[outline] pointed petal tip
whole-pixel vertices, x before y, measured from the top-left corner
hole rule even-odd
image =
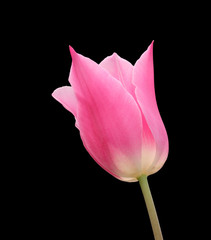
[[[120,58],[118,54],[115,52],[110,56],[116,61]]]
[[[112,53],[112,54],[106,57],[107,58],[105,59],[110,58],[114,59],[118,57],[118,54],[115,52]]]
[[[56,89],[52,92],[51,96],[56,100],[60,102],[61,92],[60,90],[64,87],[60,87]]]
[[[112,56],[117,57],[118,55],[115,51],[112,55]]]
[[[74,48],[69,45],[69,50],[72,57],[76,54],[75,50],[73,49]]]
[[[154,43],[154,39],[149,46],[149,49],[153,49]]]
[[[72,46],[69,45],[69,47],[70,53],[73,49]]]
[[[55,100],[56,98],[57,94],[56,90],[54,90],[51,95]]]
[[[149,45],[147,49],[143,54],[143,55],[148,53],[149,55],[153,55],[153,54],[154,40],[153,40],[150,45]]]

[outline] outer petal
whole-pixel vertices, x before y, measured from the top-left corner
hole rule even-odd
[[[161,168],[165,161],[167,157],[168,153],[168,139],[166,131],[158,109],[155,95],[154,82],[154,78],[153,55],[153,41],[145,53],[144,52],[140,59],[136,63],[134,67],[134,71],[133,82],[136,87],[135,91],[136,97],[141,109],[147,124],[154,138],[156,145],[156,156],[151,169],[149,169],[149,174],[153,173],[157,171]]]
[[[124,88],[133,96],[139,106],[135,93],[135,87],[132,82],[133,76],[133,65],[124,59],[119,56],[115,53],[113,55],[106,58],[99,64],[105,69],[114,77],[119,80]],[[140,164],[143,173],[147,174],[148,169],[150,168],[154,160],[156,151],[155,141],[153,136],[149,128],[143,115],[142,113],[142,154]]]
[[[100,166],[119,179],[126,181],[137,181],[140,172],[141,146],[141,126],[142,122],[141,118],[141,114],[137,104],[133,97],[129,94],[119,81],[114,78],[100,66],[91,60],[78,54],[70,47],[72,58],[72,66],[70,76],[70,82],[74,89],[78,103],[77,122],[83,143],[90,154]]]
[[[64,86],[64,87],[57,88],[52,94],[53,97],[58,101],[69,111],[76,117],[77,115],[77,100],[72,87],[68,86]]]
[[[101,66],[105,69],[115,78],[121,82],[123,87],[134,97],[135,97],[135,88],[133,84],[132,83],[133,70],[133,66],[131,63],[117,55],[115,52],[113,55],[106,58],[100,63],[100,67]]]

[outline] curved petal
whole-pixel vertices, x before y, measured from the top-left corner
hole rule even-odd
[[[77,115],[77,100],[72,87],[68,86],[64,86],[64,87],[57,88],[52,94],[53,97],[59,102],[69,111],[76,117]]]
[[[141,153],[141,124],[142,126],[141,114],[137,104],[133,97],[129,94],[119,81],[114,78],[100,66],[90,59],[78,54],[70,47],[72,58],[72,66],[70,76],[70,81],[76,95],[78,104],[77,121],[78,126],[84,146],[97,163],[114,176],[124,181],[137,181],[137,176],[139,178]]]
[[[115,52],[114,54],[104,59],[99,65],[103,67],[105,69],[115,78],[121,82],[123,87],[134,97],[135,97],[135,87],[132,83],[133,66],[131,63],[117,55]]]
[[[159,112],[157,105],[154,86],[154,77],[153,54],[153,41],[151,44],[136,63],[134,67],[133,82],[136,87],[135,92],[137,100],[142,111],[147,124],[154,138],[156,145],[156,154],[155,159],[152,165],[152,167],[149,171],[153,173],[157,171],[161,168],[165,161],[167,157],[168,153],[168,138],[167,133]]]

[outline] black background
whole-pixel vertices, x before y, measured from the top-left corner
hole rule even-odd
[[[205,220],[200,213],[202,205],[201,200],[206,206],[206,199],[201,182],[205,177],[206,162],[201,162],[204,157],[204,142],[201,134],[206,133],[206,129],[202,130],[207,118],[202,117],[204,112],[202,101],[204,95],[202,89],[206,86],[203,80],[203,71],[205,64],[204,49],[207,48],[203,29],[198,27],[189,19],[182,23],[172,21],[168,23],[168,15],[161,24],[157,22],[162,14],[158,12],[157,17],[140,18],[146,9],[133,6],[131,10],[123,12],[119,9],[104,9],[105,6],[90,6],[88,11],[84,5],[77,7],[73,6],[61,9],[45,8],[36,12],[33,16],[21,46],[16,52],[16,56],[22,56],[22,49],[26,49],[23,69],[28,81],[24,82],[24,91],[15,99],[20,99],[21,103],[16,113],[15,131],[12,142],[16,144],[14,151],[17,157],[9,163],[13,178],[7,177],[7,182],[11,181],[11,185],[8,191],[12,196],[9,200],[11,212],[8,216],[17,227],[14,231],[19,235],[30,237],[41,236],[45,237],[54,236],[58,239],[102,238],[131,239],[153,239],[151,227],[142,194],[138,183],[124,183],[114,178],[97,165],[84,148],[78,132],[74,125],[74,117],[57,102],[52,98],[51,94],[57,87],[68,85],[68,77],[71,64],[71,59],[68,46],[70,45],[79,53],[90,58],[98,63],[106,57],[114,52],[134,64],[154,39],[155,90],[159,109],[169,137],[169,156],[163,168],[157,173],[149,177],[149,182],[160,221],[164,239],[188,239],[198,233],[203,234],[204,228],[198,225]],[[11,150],[8,155],[13,154]]]

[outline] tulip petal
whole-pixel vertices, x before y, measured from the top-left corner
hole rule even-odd
[[[105,69],[115,78],[121,82],[123,87],[134,97],[135,97],[135,88],[133,84],[132,85],[133,66],[131,63],[117,55],[115,52],[114,54],[110,56],[105,58],[100,64],[100,66],[101,66]]]
[[[77,123],[84,146],[96,162],[107,171],[116,177],[124,181],[137,181],[137,177],[140,177],[141,141],[141,125],[142,127],[141,113],[137,104],[133,97],[129,94],[119,81],[111,76],[107,71],[90,59],[78,54],[70,47],[72,58],[72,65],[69,79],[76,95],[78,105],[77,118]]]
[[[133,66],[131,63],[117,55],[115,52],[113,55],[106,58],[100,63],[100,66],[107,70],[110,74],[121,82],[123,87],[133,96],[136,101],[137,101],[135,93],[135,87],[132,82],[133,74]],[[154,138],[149,128],[143,115],[142,113],[142,123],[143,121],[142,128],[142,155],[141,160],[142,172],[147,173],[147,170],[151,165],[155,157],[155,152],[156,150]]]
[[[153,41],[148,49],[143,53],[139,60],[135,63],[134,70],[133,79],[133,83],[136,87],[135,92],[137,100],[147,124],[154,138],[156,145],[156,155],[153,162],[152,167],[149,171],[154,172],[158,171],[162,166],[167,158],[168,152],[168,139],[165,127],[161,118],[157,105],[154,86],[154,77],[153,54]]]
[[[69,111],[76,117],[77,113],[77,100],[72,87],[68,86],[64,86],[64,87],[57,88],[52,94],[53,97],[59,102]]]

